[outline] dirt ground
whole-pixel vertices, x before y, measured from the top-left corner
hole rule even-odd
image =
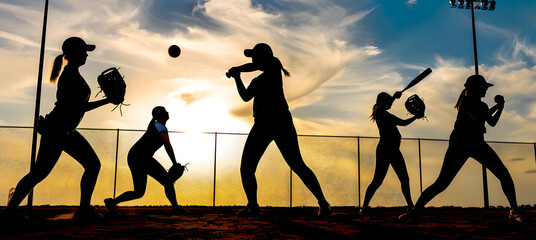
[[[239,217],[234,214],[240,207],[184,207],[192,213],[188,215],[173,215],[168,207],[131,207],[119,208],[119,214],[112,216],[107,215],[103,207],[96,208],[106,216],[105,221],[92,224],[77,224],[70,219],[74,211],[74,207],[52,207],[42,206],[33,208],[31,216],[32,224],[15,224],[3,218],[0,227],[0,239],[218,239],[222,238],[227,239],[386,239],[390,238],[405,239],[536,239],[536,227],[533,220],[536,215],[536,210],[527,210],[528,220],[521,224],[508,221],[508,209],[446,208],[429,208],[419,220],[401,221],[397,218],[402,212],[402,208],[380,208],[374,209],[371,216],[360,216],[355,208],[334,208],[332,217],[322,218],[316,216],[316,208],[264,208],[261,217]]]

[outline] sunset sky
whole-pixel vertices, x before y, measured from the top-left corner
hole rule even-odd
[[[127,83],[127,93],[122,117],[110,104],[87,113],[79,127],[145,129],[153,106],[164,105],[170,113],[169,130],[192,132],[230,132],[247,133],[252,125],[252,102],[243,103],[237,93],[234,81],[224,76],[228,68],[250,62],[242,51],[260,42],[267,42],[292,76],[283,79],[285,93],[299,134],[311,134],[357,136],[378,136],[377,127],[368,119],[377,94],[383,90],[391,94],[402,89],[414,77],[429,66],[433,73],[419,84],[406,92],[393,106],[392,113],[403,118],[409,117],[403,106],[406,98],[415,93],[421,96],[427,105],[426,119],[400,128],[403,137],[447,139],[452,130],[456,115],[454,105],[467,77],[474,74],[474,66],[470,10],[451,8],[447,0],[436,1],[414,0],[387,1],[373,0],[210,0],[93,0],[89,1],[51,0],[48,18],[41,111],[42,116],[54,107],[56,86],[48,82],[53,58],[60,54],[62,41],[71,36],[78,36],[97,46],[80,70],[91,88],[93,97],[98,91],[97,76],[111,66],[119,67]],[[496,94],[503,94],[506,101],[505,110],[497,126],[493,128],[487,126],[486,140],[535,142],[536,131],[536,0],[507,1],[497,0],[496,11],[475,11],[480,73],[494,85],[483,100],[491,107]],[[31,126],[33,122],[44,0],[0,0],[0,125],[17,126]],[[167,50],[172,43],[181,46],[182,54],[176,59],[169,57]],[[260,72],[242,74],[246,84]]]
[[[466,78],[474,72],[469,10],[451,9],[447,1],[367,1],[280,0],[272,1],[226,0],[200,1],[196,0],[122,1],[115,0],[89,1],[50,0],[44,75],[49,77],[51,62],[58,53],[63,40],[70,36],[79,36],[98,46],[81,70],[95,95],[98,91],[96,76],[110,66],[120,67],[128,84],[126,100],[132,106],[123,108],[123,118],[116,112],[110,112],[113,106],[106,106],[87,114],[81,127],[144,129],[152,108],[157,105],[164,105],[172,115],[168,126],[171,130],[192,131],[248,132],[252,122],[251,103],[241,103],[233,82],[224,76],[226,69],[250,61],[241,52],[261,41],[270,44],[292,76],[284,79],[285,92],[300,134],[356,135],[377,136],[377,129],[368,119],[376,94],[382,91],[392,93],[400,89],[427,66],[433,69],[433,73],[419,85],[406,92],[400,101],[395,102],[392,112],[402,117],[407,116],[402,102],[414,92],[422,96],[427,104],[428,122],[421,121],[402,129],[404,137],[447,138],[452,128],[456,113],[453,106]],[[496,11],[475,11],[480,69],[482,75],[495,85],[484,100],[491,106],[495,94],[504,94],[506,101],[505,112],[498,126],[488,131],[487,138],[491,140],[534,141],[536,134],[536,32],[535,1],[526,0],[509,2],[498,1]],[[0,124],[28,126],[32,124],[44,1],[4,1],[0,1],[0,61],[2,68],[0,82]],[[52,109],[55,98],[55,86],[44,79],[41,113],[46,114]],[[177,59],[170,58],[166,51],[170,44],[180,45],[183,54]],[[245,74],[246,83],[259,73]]]

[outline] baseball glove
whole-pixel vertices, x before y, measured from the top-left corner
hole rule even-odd
[[[425,105],[422,99],[416,94],[415,94],[407,98],[405,105],[405,106],[408,112],[418,118],[423,118],[425,113]]]
[[[173,183],[177,181],[183,174],[185,170],[189,170],[186,167],[187,164],[183,165],[179,164],[181,163],[176,163],[169,169],[168,173],[168,177]]]
[[[106,98],[110,100],[111,103],[117,105],[112,111],[116,109],[119,106],[124,105],[129,106],[123,103],[126,92],[126,84],[124,80],[122,75],[119,73],[118,68],[112,67],[100,73],[97,79],[101,91],[98,92],[96,96],[101,92],[103,92]],[[121,116],[122,114],[121,108],[120,106]]]

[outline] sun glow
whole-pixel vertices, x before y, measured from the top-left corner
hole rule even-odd
[[[246,132],[249,128],[250,124],[240,119],[231,116],[228,105],[216,99],[205,99],[191,104],[187,104],[183,101],[180,101],[170,106],[170,120],[168,123],[168,129],[189,133],[214,132],[227,132],[231,131],[238,132]]]

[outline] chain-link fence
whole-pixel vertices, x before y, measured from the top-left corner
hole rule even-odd
[[[189,163],[187,173],[175,184],[179,204],[186,205],[215,206],[246,205],[246,198],[242,188],[239,170],[241,155],[247,134],[235,133],[194,133],[170,132],[170,138],[179,163]],[[329,202],[334,206],[361,206],[366,188],[372,180],[375,164],[375,149],[379,138],[371,137],[299,135],[299,142],[304,161],[315,173]],[[116,196],[125,191],[133,189],[132,180],[126,159],[129,148],[143,135],[144,130],[104,129],[79,129],[92,146],[100,159],[102,166],[91,204],[103,204],[103,199]],[[259,185],[258,192],[259,204],[263,206],[317,206],[316,200],[285,162],[276,146],[272,143],[263,156],[256,173]],[[480,164],[470,159],[459,173],[448,189],[433,200],[428,206],[444,206],[483,207],[487,201],[490,206],[509,206],[499,182],[489,171],[485,178]],[[10,189],[29,171],[32,127],[0,127],[0,177],[0,207],[7,204]],[[448,141],[437,139],[403,139],[401,147],[409,173],[412,196],[415,202],[422,190],[434,182],[441,168]],[[519,204],[536,204],[536,192],[533,187],[536,182],[536,143],[518,142],[489,142],[493,149],[498,153],[514,179]],[[80,192],[79,183],[84,169],[73,159],[64,152],[50,175],[34,189],[33,205],[78,205]],[[371,202],[371,206],[404,206],[405,202],[400,189],[400,182],[391,168],[387,176]],[[146,194],[140,199],[128,202],[123,205],[169,205],[162,186],[149,177]],[[163,148],[154,155],[166,169],[172,165]]]

